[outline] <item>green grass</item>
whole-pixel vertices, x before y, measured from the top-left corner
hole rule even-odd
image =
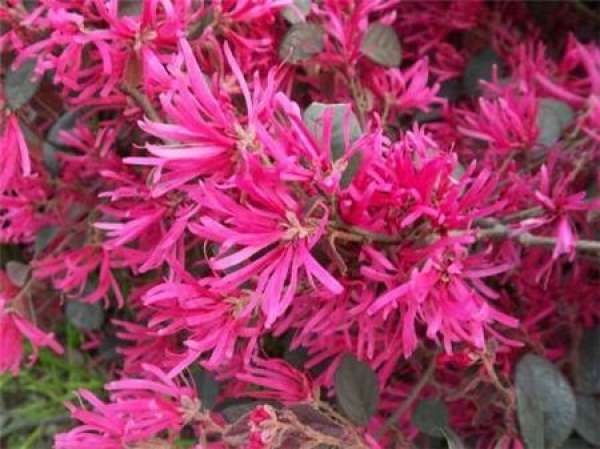
[[[101,391],[104,381],[102,373],[91,366],[90,359],[79,351],[81,335],[72,325],[66,325],[61,338],[65,346],[65,355],[59,356],[48,350],[42,350],[35,365],[29,368],[24,367],[18,376],[0,375],[0,449],[51,449],[54,434],[68,428],[71,424],[64,402],[75,399],[75,391],[80,388],[86,388],[97,393]]]

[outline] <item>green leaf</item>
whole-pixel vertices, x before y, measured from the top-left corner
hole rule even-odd
[[[293,366],[299,369],[303,369],[302,368],[309,357],[308,352],[304,347],[301,346],[297,348],[292,350],[288,349],[285,350],[283,357],[285,361],[286,361]]]
[[[59,163],[56,157],[56,153],[60,148],[62,146],[60,142],[60,134],[63,130],[67,131],[72,129],[75,125],[79,111],[71,111],[64,114],[55,122],[48,132],[46,140],[43,144],[43,156],[44,162],[50,173],[54,176],[58,176],[60,171]]]
[[[34,245],[34,251],[35,255],[41,254],[48,246],[57,234],[58,232],[58,227],[54,225],[43,226],[37,233]]]
[[[345,123],[349,128],[349,143],[351,143],[360,137],[362,131],[358,120],[356,116],[352,111],[350,105],[342,103],[336,104],[327,104],[316,102],[312,102],[304,112],[303,119],[307,127],[319,142],[322,140],[323,130],[323,118],[324,114],[327,109],[333,109],[333,119],[330,145],[332,162],[334,162],[343,156],[345,152],[346,144],[344,137],[345,133]]]
[[[441,430],[446,440],[448,445],[448,449],[465,449],[465,446],[460,437],[449,427],[446,427]]]
[[[352,155],[348,161],[348,164],[345,170],[344,170],[340,179],[340,188],[344,189],[348,188],[351,184],[359,169],[362,161],[362,153],[358,152]]]
[[[324,31],[319,25],[307,22],[293,24],[284,37],[279,48],[279,55],[281,59],[292,64],[296,64],[302,61],[309,59],[323,50],[324,46]]]
[[[579,348],[577,369],[576,370],[576,383],[578,391],[582,393],[592,394],[596,394],[600,393],[600,325],[592,329],[585,329]]]
[[[38,89],[41,80],[39,78],[32,82],[32,78],[36,64],[36,59],[29,59],[22,64],[17,70],[9,70],[4,79],[4,90],[7,103],[13,109],[18,109],[25,104],[34,96]]]
[[[592,446],[588,445],[585,441],[579,438],[575,437],[571,437],[568,439],[561,445],[560,449],[593,449]]]
[[[465,69],[463,76],[463,85],[465,93],[472,96],[480,95],[481,91],[480,80],[490,81],[492,78],[493,70],[493,66],[497,64],[499,72],[503,71],[504,64],[492,48],[486,48],[473,56],[470,60]]]
[[[93,303],[86,303],[74,300],[72,300],[66,303],[65,313],[69,322],[79,329],[86,330],[96,330],[100,329],[104,321],[104,310],[102,306],[99,302]]]
[[[448,427],[449,415],[448,409],[442,401],[435,399],[424,399],[418,403],[412,416],[412,424],[422,432],[430,436],[439,437],[444,437],[444,429]]]
[[[341,158],[345,153],[347,146],[359,138],[362,132],[359,122],[355,114],[353,113],[349,104],[326,104],[317,102],[313,102],[304,112],[303,119],[307,127],[311,132],[317,141],[321,143],[323,136],[323,118],[326,111],[333,108],[332,126],[330,148],[331,161],[334,162]],[[344,188],[348,187],[351,183],[359,168],[362,160],[362,154],[356,153],[348,160],[348,164],[342,175],[340,182],[340,186]],[[345,135],[349,135],[349,141],[346,142]]]
[[[251,398],[243,397],[241,398],[228,398],[220,402],[214,409],[214,411],[221,414],[227,422],[231,424],[238,421],[259,405],[269,405],[277,409],[281,408],[281,404],[272,400],[256,400]]]
[[[569,384],[561,372],[547,360],[534,354],[527,354],[517,363],[515,378],[517,398],[517,413],[522,436],[529,449],[551,449],[560,447],[568,437],[574,427],[576,414],[576,405],[574,395]]]
[[[281,12],[282,17],[291,24],[294,24],[304,22],[305,19],[310,12],[312,0],[294,0],[291,4],[285,7]]]
[[[388,67],[396,67],[400,65],[402,57],[402,48],[396,31],[390,26],[379,23],[371,23],[368,28],[361,43],[361,53],[376,63]]]
[[[584,395],[577,395],[576,399],[577,403],[577,409],[575,425],[575,429],[579,435],[592,445],[596,446],[600,446],[600,400],[592,396]]]
[[[359,425],[366,425],[377,409],[379,401],[379,389],[377,376],[371,368],[365,363],[348,354],[344,356],[335,373],[335,391],[338,404],[345,414],[354,422]]]
[[[197,365],[195,365],[190,368],[190,372],[195,383],[198,395],[204,408],[208,410],[212,410],[216,403],[216,401],[220,391],[220,384],[211,373],[202,367]]]
[[[138,16],[142,13],[143,7],[143,2],[139,0],[119,0],[118,5],[118,16],[122,17],[123,16]]]
[[[31,271],[31,267],[29,265],[16,261],[8,261],[5,267],[6,273],[9,279],[15,286],[19,287],[23,287],[27,280]]]
[[[536,118],[537,127],[539,132],[537,142],[543,145],[549,146],[558,141],[562,133],[570,124],[573,120],[574,116],[574,111],[569,105],[561,101],[550,98],[543,98],[538,101],[538,110]]]

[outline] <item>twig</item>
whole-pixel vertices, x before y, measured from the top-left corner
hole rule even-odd
[[[503,224],[498,223],[490,228],[478,230],[478,239],[485,239],[512,238],[514,239],[524,246],[538,246],[553,247],[557,244],[557,239],[553,237],[540,236],[534,235],[528,232],[519,233],[512,230]],[[600,252],[600,241],[588,240],[577,240],[575,243],[575,248],[577,251],[596,252]]]
[[[575,0],[574,4],[575,8],[579,11],[584,15],[598,23],[600,23],[600,14],[597,13],[584,4],[581,0]]]
[[[402,235],[391,235],[369,231],[355,226],[339,222],[334,223],[331,228],[333,232],[335,232],[337,237],[348,240],[355,241],[380,242],[381,243],[395,244],[400,243],[406,240],[406,236]]]
[[[160,116],[146,95],[136,88],[125,82],[120,84],[120,90],[134,100],[143,111],[152,121],[156,122],[160,122],[161,118]]]
[[[410,407],[414,401],[415,401],[422,390],[430,381],[434,373],[436,365],[437,350],[432,356],[427,368],[419,380],[414,386],[408,395],[400,405],[378,430],[375,435],[378,438],[382,437],[387,430],[396,424],[398,420]]]
[[[501,218],[504,223],[505,222],[535,217],[543,214],[543,209],[538,206],[522,210],[506,216]]]

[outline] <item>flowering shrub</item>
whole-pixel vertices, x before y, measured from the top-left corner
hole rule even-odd
[[[434,447],[520,449],[599,446],[600,398],[600,296],[600,47],[589,34],[600,20],[600,9],[585,2],[545,3],[464,1],[344,0],[6,0],[0,4],[2,70],[0,154],[0,371],[17,377],[27,354],[32,365],[42,346],[62,355],[65,322],[83,332],[81,347],[112,378],[101,395],[83,388],[66,405],[73,425],[55,436],[55,449],[164,449],[183,444],[198,449],[290,449]]]

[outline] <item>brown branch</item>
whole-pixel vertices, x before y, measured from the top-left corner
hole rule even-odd
[[[553,247],[557,244],[557,239],[553,237],[541,236],[534,235],[528,232],[522,232],[514,231],[502,224],[498,223],[489,228],[480,229],[477,236],[479,240],[486,239],[510,238],[514,239],[524,246],[536,246]],[[592,252],[600,252],[600,241],[588,240],[577,240],[575,243],[575,248],[577,251]]]
[[[389,428],[393,427],[401,416],[406,412],[417,398],[422,390],[429,382],[433,376],[435,370],[438,351],[436,350],[433,354],[425,371],[417,382],[413,387],[409,394],[389,418],[384,423],[375,434],[376,438],[381,438]]]
[[[146,116],[155,122],[161,122],[162,120],[160,116],[146,95],[135,87],[127,83],[124,82],[120,84],[120,90],[134,100],[138,106],[142,109]]]

